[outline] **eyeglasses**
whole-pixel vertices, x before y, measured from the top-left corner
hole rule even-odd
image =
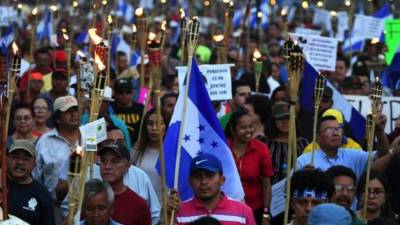
[[[341,127],[330,127],[326,128],[322,131],[328,135],[332,135],[334,132],[338,134],[342,134],[343,132],[343,128]]]
[[[379,195],[384,194],[385,192],[384,188],[368,188],[368,196],[372,196],[371,195],[374,197],[378,196]],[[364,191],[363,193],[365,193]]]
[[[344,192],[346,190],[348,192],[353,192],[353,194],[356,190],[356,187],[353,185],[348,185],[336,184],[335,186],[334,184],[335,191],[338,192]]]
[[[46,112],[48,111],[48,108],[44,106],[40,107],[41,106],[36,106],[35,108],[34,106],[34,111],[39,112],[39,111]]]
[[[23,116],[17,116],[16,115],[15,120],[19,122],[24,121],[29,121],[33,118],[31,116],[27,115]]]

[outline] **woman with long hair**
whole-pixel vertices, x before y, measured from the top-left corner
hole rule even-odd
[[[162,197],[162,192],[161,179],[158,172],[155,168],[159,157],[159,153],[161,148],[159,140],[160,136],[163,138],[165,131],[165,121],[162,117],[161,126],[161,135],[159,132],[157,124],[158,121],[155,107],[147,112],[143,118],[143,128],[140,132],[139,138],[131,154],[132,164],[140,168],[147,173],[157,194],[159,200],[161,201]]]
[[[228,139],[228,143],[234,158],[241,180],[245,194],[245,202],[253,211],[257,224],[269,224],[269,212],[271,196],[271,184],[270,179],[273,174],[272,164],[268,146],[262,142],[253,137],[253,119],[247,110],[243,109],[239,109],[233,113],[226,127],[225,132]]]
[[[395,221],[398,219],[398,215],[393,212],[391,208],[391,191],[388,179],[386,177],[384,174],[375,170],[371,170],[370,175],[368,189],[368,196],[365,195],[365,190],[366,176],[365,172],[361,177],[357,187],[357,195],[359,202],[361,206],[359,211],[357,212],[360,217],[368,221],[381,217]],[[366,197],[367,197],[367,206],[366,215],[363,215],[363,206]]]

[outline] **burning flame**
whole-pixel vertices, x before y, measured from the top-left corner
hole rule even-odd
[[[378,38],[372,38],[370,42],[372,44],[376,44],[380,42],[380,39]]]
[[[113,20],[112,21],[112,16],[110,15],[108,15],[107,20],[109,25],[112,24]]]
[[[20,2],[17,6],[17,7],[19,10],[22,9],[23,6]]]
[[[102,38],[96,34],[96,28],[90,28],[88,31],[90,39],[96,44],[99,44],[102,40]]]
[[[302,4],[302,6],[304,9],[308,9],[309,5],[310,4],[306,1],[303,1]]]
[[[132,32],[135,33],[137,32],[137,29],[135,24],[132,24]]]
[[[257,16],[258,18],[262,18],[263,16],[263,15],[261,11],[259,11],[258,13],[257,11]]]
[[[64,39],[67,41],[69,40],[69,36],[65,33],[62,34]]]
[[[225,4],[227,4],[231,1],[229,0],[223,0],[224,5]]]
[[[161,30],[164,31],[166,30],[166,20],[163,20],[163,21],[161,25]]]
[[[351,4],[351,1],[350,0],[346,0],[345,3],[345,4],[348,8]]]
[[[331,16],[336,17],[337,16],[337,12],[335,11],[331,11],[330,14]]]
[[[183,8],[182,8],[178,11],[180,11],[180,15],[181,19],[185,18],[185,12]]]
[[[213,35],[212,37],[215,42],[220,42],[224,39],[224,35],[223,34],[219,34],[217,35]]]
[[[16,55],[17,55],[17,54],[19,50],[19,49],[16,43],[14,41],[12,45],[13,54]]]
[[[161,0],[160,2],[163,4],[167,3],[166,2],[166,0]]]
[[[58,9],[57,5],[52,5],[48,7],[50,8],[50,10],[54,12],[58,10]]]
[[[253,54],[253,61],[259,61],[257,60],[261,59],[262,56],[259,50],[257,49],[256,49]]]
[[[104,6],[108,4],[108,1],[107,0],[103,0],[102,3]]]
[[[74,2],[73,0],[72,6],[75,8],[79,6],[79,2],[75,0]]]
[[[230,7],[233,7],[234,5],[233,1],[230,1],[229,4]]]
[[[317,7],[322,8],[324,4],[323,3],[322,1],[318,1],[317,3]]]
[[[32,15],[36,16],[38,13],[38,9],[36,6],[32,11]]]
[[[148,36],[149,41],[153,41],[156,37],[158,35],[154,34],[156,33],[150,32]]]
[[[135,15],[139,17],[143,16],[144,12],[144,9],[141,7],[137,8],[135,11]]]
[[[287,9],[283,8],[282,8],[281,12],[281,16],[286,16],[287,14]]]
[[[83,151],[82,147],[78,145],[76,148],[76,154],[83,156],[81,155],[83,155]]]
[[[103,71],[106,67],[100,58],[97,54],[95,54],[94,61],[96,63],[99,70],[99,71]]]

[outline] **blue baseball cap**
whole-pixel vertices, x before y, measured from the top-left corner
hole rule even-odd
[[[220,172],[222,175],[223,171],[222,166],[220,161],[217,157],[212,154],[202,153],[199,154],[199,155],[192,159],[190,166],[190,174],[191,174],[196,171],[201,169],[209,171],[215,173]]]
[[[308,216],[308,225],[350,225],[352,220],[351,217],[350,213],[343,207],[336,204],[330,203],[325,203],[317,206],[312,209]]]

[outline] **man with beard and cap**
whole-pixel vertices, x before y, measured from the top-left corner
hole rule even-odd
[[[334,187],[334,191],[330,199],[330,201],[336,204],[340,205],[344,207],[348,210],[351,215],[352,220],[351,225],[364,225],[364,223],[357,217],[356,213],[352,211],[352,206],[356,196],[356,187],[357,179],[355,173],[349,168],[341,165],[337,165],[330,168],[326,171],[327,176],[329,180],[330,180]]]

